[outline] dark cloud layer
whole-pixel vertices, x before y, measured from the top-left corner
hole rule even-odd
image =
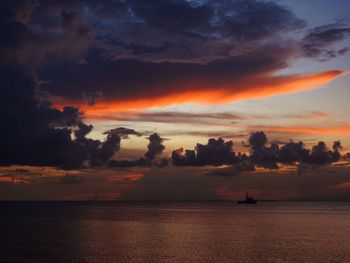
[[[147,62],[133,59],[121,60],[106,60],[96,59],[86,64],[80,64],[75,62],[49,65],[42,71],[45,80],[51,80],[46,86],[49,91],[60,96],[76,100],[80,99],[83,93],[102,90],[104,100],[116,102],[131,101],[141,99],[161,99],[170,95],[181,96],[187,92],[211,92],[214,87],[221,88],[229,93],[244,93],[255,80],[268,84],[279,80],[269,76],[272,72],[285,66],[286,59],[292,51],[289,47],[265,46],[259,50],[229,58],[217,60],[204,64],[184,62]],[[145,98],[144,90],[148,90]],[[247,82],[242,83],[243,79]],[[185,95],[182,99],[186,100]]]
[[[309,50],[313,48],[318,49],[319,42],[312,37],[306,36],[302,44],[287,37],[285,33],[305,27],[305,22],[297,17],[290,8],[272,1],[226,1],[142,1],[130,0],[118,2],[102,1],[98,3],[77,1],[56,3],[48,2],[34,9],[33,13],[34,21],[29,24],[30,28],[39,27],[42,33],[50,25],[58,26],[56,20],[59,15],[65,33],[61,37],[64,43],[74,43],[84,40],[84,36],[90,36],[81,50],[72,49],[74,53],[81,55],[80,59],[72,59],[61,55],[65,44],[58,45],[51,54],[45,66],[40,68],[39,75],[45,82],[42,88],[62,98],[56,104],[62,104],[70,102],[82,103],[85,94],[98,93],[100,102],[118,103],[127,102],[130,107],[136,101],[144,101],[140,107],[186,102],[195,94],[203,94],[197,97],[197,102],[216,102],[225,97],[230,100],[253,97],[257,89],[262,97],[292,91],[283,89],[283,85],[306,76],[287,76],[283,78],[276,77],[274,73],[286,67],[291,59],[296,57],[301,44],[305,51],[304,56],[314,57]],[[50,6],[54,14],[51,19],[46,15],[44,23],[40,18]],[[211,97],[207,94],[218,92],[217,99]],[[74,40],[76,31],[80,32],[78,40]],[[75,32],[74,37],[69,36],[71,31]],[[46,38],[52,39],[50,33]],[[272,85],[277,89],[269,89]],[[88,29],[93,33],[87,34]]]
[[[248,89],[252,83],[260,81],[271,84],[278,80],[272,76],[274,72],[285,67],[291,57],[295,55],[298,44],[286,39],[282,34],[305,27],[305,22],[300,19],[287,7],[272,1],[229,1],[225,0],[215,1],[102,1],[26,1],[9,1],[2,3],[3,18],[1,31],[3,36],[0,46],[3,57],[11,61],[15,60],[27,65],[40,66],[39,79],[44,81],[42,87],[65,100],[77,100],[92,92],[99,92],[104,100],[120,101],[144,98],[141,91],[147,90],[149,98],[159,98],[176,93],[206,91],[221,88],[232,94],[241,93],[240,89]],[[347,28],[324,26],[310,32],[303,41],[303,46],[306,50],[334,42],[345,37]],[[309,56],[313,52],[305,52]]]
[[[121,141],[131,135],[141,136],[138,132],[125,128],[118,128],[106,132],[105,141],[95,140],[87,137],[94,127],[84,123],[82,110],[71,106],[56,109],[49,101],[59,97],[65,101],[74,101],[95,93],[101,94],[101,100],[117,103],[178,96],[180,103],[188,93],[205,94],[216,103],[220,98],[210,96],[211,92],[219,90],[224,94],[243,96],[250,92],[262,94],[270,87],[301,78],[299,76],[276,77],[273,73],[287,66],[288,62],[296,53],[296,43],[286,40],[283,33],[304,27],[304,22],[296,17],[293,12],[284,6],[271,1],[160,1],[63,1],[19,1],[2,1],[0,5],[0,78],[1,87],[0,108],[0,117],[3,127],[0,132],[0,165],[12,164],[54,166],[65,168],[77,168],[87,166],[101,166],[107,164],[119,150]],[[210,139],[207,145],[197,144],[196,152],[190,151],[184,156],[178,155],[179,159],[189,163],[218,165],[236,162],[236,156],[232,154],[232,142]],[[134,165],[154,164],[161,167],[167,164],[167,159],[155,160],[163,150],[162,137],[152,134],[145,157],[135,161]],[[347,33],[346,29],[328,29],[312,32],[327,45],[331,43],[330,36],[341,41]],[[321,145],[313,151],[315,161],[323,155],[324,150]],[[305,41],[313,42],[316,37],[305,37]],[[331,76],[338,75],[339,71],[332,71]],[[263,84],[258,88],[254,83]],[[269,95],[276,93],[270,89]]]

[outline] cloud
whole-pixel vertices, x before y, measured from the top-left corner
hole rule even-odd
[[[92,125],[87,125],[82,122],[82,113],[76,108],[70,107],[66,107],[62,110],[53,109],[49,102],[45,100],[36,98],[36,92],[37,86],[35,76],[26,69],[17,64],[6,64],[1,66],[0,80],[3,86],[0,102],[0,113],[2,124],[7,129],[1,129],[0,134],[0,141],[2,146],[0,150],[1,165],[9,165],[13,164],[30,165],[57,166],[64,168],[74,168],[81,167],[87,164],[96,166],[105,164],[114,154],[119,149],[120,137],[109,132],[105,141],[89,139],[85,137],[92,129]],[[72,137],[74,132],[75,138]]]
[[[304,143],[300,141],[301,142],[290,142],[283,145],[280,150],[279,154],[279,158],[281,162],[289,164],[292,164],[296,162],[307,162],[309,159],[310,152],[307,148],[306,150]]]
[[[133,159],[135,160],[111,160],[108,164],[109,167],[120,167],[124,168],[133,167],[151,166],[154,165],[160,168],[161,168],[168,165],[168,161],[165,157],[159,160],[155,160],[157,156],[161,154],[165,148],[166,147],[162,144],[164,139],[160,137],[157,133],[153,133],[148,137],[149,143],[147,146],[147,150],[144,155],[144,157]]]
[[[174,62],[187,61],[206,62],[239,53],[261,41],[265,41],[287,31],[298,29],[304,26],[304,22],[296,17],[291,10],[284,6],[271,1],[253,1],[249,2],[240,0],[230,1],[170,1],[155,0],[150,2],[130,0],[113,9],[120,12],[114,19],[96,14],[102,6],[108,7],[110,2],[102,1],[96,6],[85,3],[91,13],[96,15],[94,22],[103,27],[106,34],[100,33],[100,37],[96,39],[96,45],[107,56],[111,56],[115,59],[135,58],[139,60],[158,62],[170,61]]]
[[[119,128],[112,129],[105,132],[103,133],[106,134],[114,134],[119,136],[123,139],[127,139],[129,135],[134,135],[139,136],[143,135],[141,133],[137,132],[133,129],[126,128],[122,127],[117,127]]]
[[[105,140],[96,140],[86,137],[94,127],[83,122],[84,111],[92,113],[106,110],[142,108],[154,106],[163,106],[186,102],[217,103],[252,98],[261,98],[278,94],[314,89],[341,75],[342,71],[334,70],[302,75],[277,76],[276,72],[287,67],[288,63],[296,55],[297,45],[283,33],[303,27],[304,22],[296,17],[287,7],[270,1],[205,1],[201,2],[185,1],[119,1],[62,1],[8,1],[1,3],[0,30],[0,82],[2,87],[0,101],[0,119],[4,128],[0,130],[0,165],[13,165],[11,164],[53,166],[67,169],[106,165],[119,150],[121,141],[131,135],[139,136],[138,132],[125,128],[118,128],[107,131]],[[231,163],[235,161],[232,151],[232,142],[225,142],[221,139],[212,139],[205,145],[197,144],[195,156],[195,165]],[[136,160],[137,164],[145,162],[161,166],[166,165],[166,160],[155,160],[165,150],[160,135],[151,135],[148,150],[143,158]],[[95,106],[87,106],[81,97],[96,93],[101,95]],[[192,158],[194,152],[189,152],[187,157]]]
[[[228,121],[243,120],[247,117],[242,115],[226,112],[210,113],[180,112],[172,111],[150,112],[112,112],[113,108],[109,114],[108,109],[104,110],[104,114],[101,115],[97,112],[94,116],[94,111],[92,108],[92,111],[88,111],[86,115],[87,119],[106,120],[113,120],[135,122],[151,122],[168,123],[170,119],[172,123],[189,123],[208,124],[208,126],[211,122],[224,121]]]
[[[64,6],[63,1],[59,3],[50,1],[32,1],[20,0],[13,3],[7,2],[1,3],[1,9],[0,32],[2,36],[0,43],[0,52],[3,62],[8,63],[15,61],[30,68],[37,68],[47,61],[50,56],[58,56],[62,58],[68,58],[79,60],[80,56],[91,46],[91,42],[94,36],[92,28],[85,18],[85,14],[82,10],[76,9],[71,6]]]
[[[312,111],[308,112],[300,114],[292,114],[284,115],[281,117],[288,118],[304,119],[307,120],[318,119],[322,119],[327,118],[331,116],[330,114],[326,112],[316,111]]]
[[[49,91],[56,107],[63,108],[62,105],[74,105],[95,116],[107,109],[119,110],[148,108],[155,106],[164,106],[189,102],[206,103],[221,103],[245,99],[262,98],[285,93],[303,91],[317,88],[340,75],[341,71],[333,70],[302,75],[278,76],[276,72],[286,67],[291,59],[296,56],[298,44],[288,38],[284,33],[303,28],[305,22],[300,19],[287,7],[272,1],[204,1],[200,2],[184,1],[153,1],[149,2],[131,0],[118,2],[101,1],[97,4],[93,1],[43,1],[38,4],[4,4],[5,19],[2,24],[3,37],[2,50],[7,61],[16,61],[24,65],[34,65],[41,84],[41,90]],[[86,94],[100,94],[96,106],[87,107]]]
[[[3,24],[4,41],[3,45],[4,57],[26,64],[36,61],[35,65],[40,65],[39,78],[45,81],[42,87],[61,99],[55,99],[56,105],[60,103],[83,106],[83,96],[92,92],[102,94],[99,102],[103,108],[142,108],[168,105],[187,102],[216,103],[268,96],[317,88],[339,75],[341,71],[331,71],[308,75],[284,76],[276,76],[276,71],[285,68],[289,60],[296,54],[296,47],[291,40],[285,41],[284,33],[304,27],[305,22],[300,19],[286,6],[270,1],[205,1],[201,2],[181,1],[154,1],[147,3],[141,1],[131,0],[122,2],[100,1],[98,5],[92,1],[42,1],[40,5],[28,2],[21,4],[3,4],[6,19]]]
[[[224,175],[237,174],[242,171],[254,171],[256,166],[268,169],[279,169],[281,165],[294,165],[301,164],[324,165],[330,164],[338,161],[342,158],[339,151],[342,147],[340,141],[333,142],[332,150],[328,149],[325,143],[321,141],[310,150],[305,148],[305,144],[301,141],[297,143],[293,141],[279,145],[278,144],[269,142],[267,137],[263,131],[251,132],[247,143],[242,142],[245,146],[250,148],[250,155],[240,153],[236,154],[233,150],[233,142],[229,141],[225,142],[222,138],[210,138],[207,145],[197,144],[195,150],[185,150],[181,148],[173,151],[171,156],[172,164],[176,166],[203,166],[207,165],[216,166],[224,166],[208,173],[212,175]]]
[[[197,143],[195,150],[186,150],[184,155],[182,155],[183,149],[176,150],[172,152],[172,163],[177,166],[186,166],[188,165],[193,166],[212,165],[217,166],[227,164],[233,164],[238,161],[233,151],[233,141],[226,141],[221,138],[216,139],[211,137],[206,145],[201,144]]]
[[[188,102],[214,104],[250,99],[263,98],[286,93],[297,92],[316,89],[339,76],[344,72],[338,70],[321,72],[313,74],[303,75],[275,76],[275,71],[285,67],[285,56],[290,51],[277,47],[270,47],[254,52],[205,64],[191,63],[173,63],[165,62],[159,63],[130,60],[96,61],[86,64],[64,65],[57,67],[47,67],[43,75],[45,80],[51,80],[43,88],[58,96],[53,102],[58,107],[67,103],[77,105],[89,114],[97,115],[103,113],[106,108],[110,111],[115,111],[147,108],[156,106],[161,107]],[[96,90],[104,95],[94,107],[88,107],[85,102],[81,100],[81,94]],[[60,77],[54,72],[61,72]],[[65,76],[64,83],[61,74]]]
[[[274,132],[283,133],[295,134],[318,135],[345,135],[349,134],[350,130],[350,125],[345,123],[345,124],[336,125],[318,126],[276,126],[260,125],[250,126],[247,128],[249,131],[253,131],[259,129],[272,133]]]
[[[145,156],[148,160],[152,161],[157,155],[161,154],[165,147],[162,143],[163,143],[163,138],[162,138],[156,133],[155,133],[149,136],[149,142],[148,147],[147,145],[148,150],[145,154]]]
[[[80,109],[70,106],[65,106],[60,110],[52,107],[49,99],[50,95],[39,88],[38,69],[46,64],[51,59],[68,60],[83,64],[81,54],[90,47],[94,36],[93,30],[87,19],[87,15],[82,6],[73,6],[64,1],[57,3],[49,1],[43,2],[38,5],[33,1],[2,2],[0,25],[0,32],[2,36],[0,43],[0,50],[2,59],[0,63],[0,80],[2,84],[1,109],[0,114],[3,125],[8,128],[0,131],[0,141],[2,146],[0,150],[1,164],[6,165],[18,164],[23,165],[31,165],[54,166],[67,169],[91,166],[103,166],[119,151],[121,139],[126,139],[130,135],[141,136],[134,130],[121,127],[105,132],[106,137],[104,141],[90,139],[86,137],[93,129],[93,125],[88,125],[83,122],[84,114]]]
[[[286,164],[305,163],[320,165],[328,164],[339,160],[341,156],[339,152],[341,145],[340,140],[333,143],[333,151],[329,150],[324,142],[318,142],[318,145],[313,146],[311,150],[305,149],[303,141],[296,143],[292,141],[281,146],[274,143],[270,143],[270,146],[267,146],[268,141],[264,132],[252,132],[249,138],[249,141],[251,149],[251,154],[248,158],[256,165],[271,169],[278,169],[278,163]]]
[[[47,10],[60,14],[63,27],[70,26],[63,35],[64,43],[79,42],[71,39],[69,32],[76,31],[76,26],[83,27],[90,26],[94,36],[87,39],[84,52],[74,52],[81,55],[80,59],[70,59],[62,56],[57,52],[49,57],[46,64],[38,70],[40,79],[46,81],[41,87],[56,96],[54,100],[57,107],[63,104],[77,105],[96,117],[98,111],[109,110],[141,109],[156,106],[165,106],[189,102],[206,103],[221,103],[245,99],[260,98],[292,92],[297,92],[317,88],[340,75],[342,71],[327,71],[304,75],[277,76],[276,72],[286,67],[289,61],[297,55],[299,44],[287,37],[284,33],[303,28],[305,22],[300,19],[287,7],[272,1],[202,1],[198,2],[186,1],[154,1],[148,2],[131,0],[120,2],[100,1],[98,5],[92,1],[61,2],[60,4],[44,3],[33,11],[34,22],[28,25],[45,29],[51,25],[55,30],[58,26],[53,17],[47,15]],[[83,96],[90,93],[102,94],[95,107],[86,107]]]
[[[339,49],[335,49],[332,45],[346,39],[350,36],[350,27],[344,24],[340,23],[334,23],[316,27],[310,30],[307,35],[303,38],[302,42],[302,46],[304,53],[306,56],[315,58],[321,61],[325,61],[335,57],[343,55],[349,51],[349,47],[343,47]]]

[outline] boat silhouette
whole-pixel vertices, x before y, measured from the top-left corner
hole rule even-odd
[[[246,196],[245,200],[241,200],[236,203],[240,204],[256,204],[257,202],[257,200],[252,197],[249,196],[248,193],[245,194]]]

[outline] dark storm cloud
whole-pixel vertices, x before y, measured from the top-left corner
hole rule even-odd
[[[268,38],[287,30],[291,30],[302,27],[304,22],[299,19],[287,8],[270,1],[225,1],[165,1],[161,0],[147,1],[126,1],[119,9],[121,13],[120,19],[108,20],[100,16],[98,21],[103,25],[108,34],[100,34],[96,41],[97,47],[103,47],[106,54],[111,55],[115,58],[125,58],[136,57],[144,60],[159,61],[208,61],[218,58],[223,58],[241,49],[240,44],[245,44]],[[96,12],[99,6],[88,5],[92,13]],[[101,0],[101,5],[109,6],[109,2]]]
[[[339,23],[334,23],[332,24],[323,25],[310,30],[309,32],[304,38],[302,42],[302,47],[306,56],[313,57],[323,61],[342,55],[349,51],[349,47],[344,47],[337,49],[333,48],[332,45],[343,40],[344,40],[350,36],[350,27],[346,25]]]
[[[135,14],[136,15],[143,19],[146,24],[152,27],[161,28],[174,31],[189,31],[196,29],[207,29],[211,27],[210,20],[214,14],[213,9],[210,5],[206,4],[191,5],[191,3],[187,1],[169,1],[157,0],[151,1],[133,0],[129,2]]]
[[[51,104],[46,97],[38,88],[38,83],[35,68],[44,58],[47,52],[63,52],[66,45],[73,42],[77,43],[82,38],[90,34],[90,29],[83,21],[83,13],[79,11],[60,10],[58,19],[61,30],[58,36],[53,37],[46,29],[44,34],[41,28],[28,24],[32,13],[37,5],[36,1],[7,1],[1,3],[0,34],[1,34],[0,47],[1,52],[0,71],[1,94],[0,101],[0,117],[3,127],[0,132],[0,165],[7,165],[17,164],[22,165],[56,166],[63,168],[78,168],[87,165],[97,166],[104,165],[119,149],[121,139],[119,135],[109,132],[106,139],[102,141],[89,139],[85,137],[92,129],[91,125],[84,124],[82,120],[83,114],[79,109],[67,106],[60,110],[52,108]],[[55,28],[55,25],[50,25],[50,29]],[[74,51],[74,45],[69,48]]]
[[[14,61],[31,68],[35,68],[47,61],[48,57],[53,56],[59,56],[63,58],[70,57],[76,59],[89,47],[94,35],[92,29],[85,19],[85,13],[81,10],[77,10],[60,8],[58,4],[47,5],[49,2],[19,0],[17,1],[1,1],[1,9],[0,32],[2,36],[0,42],[0,52],[3,62],[10,63]]]
[[[77,99],[81,98],[81,94],[98,89],[102,89],[104,98],[115,102],[127,100],[136,100],[144,97],[147,89],[147,98],[160,98],[171,94],[180,95],[189,91],[209,91],[214,87],[222,87],[228,84],[239,84],[242,79],[246,79],[249,83],[255,79],[255,74],[263,75],[268,74],[279,68],[284,67],[286,56],[289,56],[291,50],[281,47],[264,47],[260,50],[253,53],[241,55],[235,57],[211,62],[207,64],[187,63],[175,63],[164,62],[160,63],[139,61],[140,60],[102,60],[98,59],[86,64],[75,63],[77,62],[59,64],[48,66],[42,72],[46,80],[52,81],[43,85],[51,92],[64,97]],[[232,92],[244,92],[246,86],[242,84],[239,86],[234,86],[230,88]]]
[[[106,140],[102,142],[97,140],[88,139],[84,136],[91,131],[92,127],[83,123],[81,119],[82,114],[78,109],[71,107],[66,107],[62,110],[53,109],[49,102],[36,98],[36,82],[35,78],[28,70],[17,64],[6,64],[1,66],[0,75],[0,80],[2,84],[0,102],[0,114],[3,127],[0,132],[0,161],[2,165],[20,164],[23,165],[37,165],[58,166],[64,168],[74,168],[83,166],[85,162],[95,165],[101,165],[108,161],[117,150],[120,142],[120,138],[111,134],[108,135]],[[74,128],[76,138],[72,139]]]
[[[2,85],[0,101],[0,114],[3,127],[0,132],[0,140],[1,144],[0,155],[0,161],[2,165],[20,164],[23,165],[37,165],[58,166],[64,168],[74,168],[81,167],[86,163],[96,166],[105,164],[119,148],[120,140],[120,136],[113,134],[108,134],[105,141],[93,140],[85,137],[92,129],[92,127],[83,123],[81,119],[82,114],[78,109],[71,107],[66,107],[62,110],[53,109],[48,101],[36,99],[36,90],[37,88],[35,76],[26,69],[17,64],[6,64],[1,66],[0,79]],[[75,139],[72,139],[73,130],[75,135]]]
[[[101,92],[101,99],[115,102],[129,100],[144,99],[146,89],[149,99],[160,98],[168,95],[211,90],[215,87],[221,87],[233,93],[248,88],[240,83],[243,79],[250,83],[257,83],[254,79],[258,75],[268,82],[274,80],[266,80],[274,71],[285,67],[289,58],[295,54],[295,47],[291,41],[286,42],[279,36],[285,32],[303,27],[305,23],[296,17],[289,8],[271,1],[228,1],[224,0],[218,1],[132,1],[75,1],[45,2],[34,10],[31,27],[44,29],[46,24],[57,28],[57,16],[64,28],[68,24],[69,30],[64,30],[65,43],[80,42],[70,37],[69,31],[85,32],[84,28],[89,27],[94,36],[92,41],[85,40],[91,48],[85,52],[80,60],[63,58],[60,53],[50,56],[50,60],[40,71],[39,78],[47,81],[44,88],[53,94],[78,101],[86,92]],[[51,10],[57,15],[47,16],[47,10]],[[80,29],[75,28],[77,23]]]
[[[85,47],[84,43],[90,44],[91,38],[95,37],[93,45],[114,58],[128,57],[132,56],[154,61],[187,60],[193,61],[194,58],[201,61],[230,55],[233,48],[237,49],[242,43],[258,41],[272,37],[282,32],[302,27],[306,23],[296,17],[291,10],[284,6],[271,1],[245,1],[241,0],[229,1],[225,0],[217,1],[165,1],[161,0],[149,1],[130,0],[126,1],[55,1],[50,0],[46,1],[7,1],[12,3],[2,3],[6,17],[11,16],[27,24],[39,36],[58,42],[64,38],[71,41],[74,50],[78,45]],[[228,40],[237,41],[241,43],[227,44]]]
[[[3,4],[6,16],[1,30],[5,36],[2,40],[2,50],[7,60],[15,59],[23,64],[33,67],[39,66],[38,77],[42,84],[41,88],[60,98],[60,105],[78,101],[82,103],[83,97],[94,92],[99,94],[99,101],[118,102],[133,102],[137,100],[151,100],[144,108],[158,103],[152,100],[168,98],[168,102],[163,101],[163,105],[171,104],[175,100],[179,102],[185,102],[191,97],[189,93],[207,93],[205,97],[198,96],[199,101],[217,100],[207,94],[216,91],[221,92],[221,98],[226,94],[239,97],[251,97],[255,93],[257,83],[267,90],[266,95],[287,92],[279,85],[279,89],[273,90],[268,87],[295,80],[299,76],[291,76],[280,78],[273,76],[275,71],[286,67],[289,60],[295,55],[298,45],[282,34],[303,27],[305,22],[297,18],[289,8],[273,1],[244,1],[240,0],[200,1],[139,1],[135,0],[123,1],[65,1],[17,1],[21,4]],[[265,96],[262,89],[259,96]]]

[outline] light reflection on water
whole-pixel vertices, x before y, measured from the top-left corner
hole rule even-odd
[[[210,202],[194,203],[189,202],[169,203],[125,203],[91,202],[82,203],[54,202],[0,202],[0,228],[1,232],[0,247],[0,261],[9,262],[176,262],[350,262],[350,204],[344,203],[263,203],[250,206],[231,203]]]

